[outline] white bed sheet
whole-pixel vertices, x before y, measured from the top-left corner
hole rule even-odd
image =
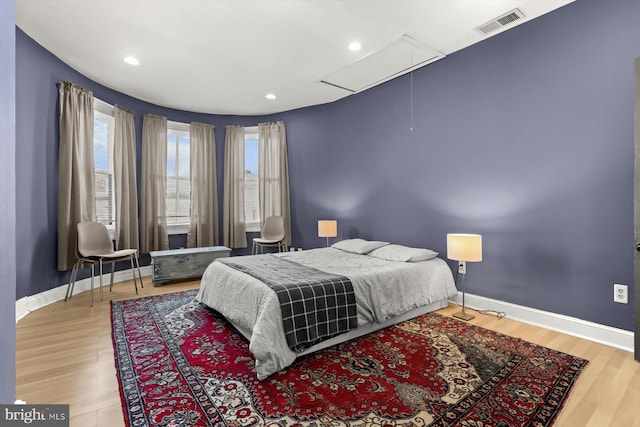
[[[457,294],[451,271],[445,261],[439,258],[413,263],[387,261],[369,256],[356,254],[329,247],[303,251],[274,254],[292,261],[330,273],[346,276],[351,280],[355,292],[359,326],[369,323],[381,323],[414,309],[448,299]],[[259,280],[215,260],[206,270],[202,278],[197,300],[218,311],[242,330],[251,332],[249,349],[255,356],[257,377],[262,379],[292,364],[297,355],[287,346],[284,334],[278,298],[270,288]]]

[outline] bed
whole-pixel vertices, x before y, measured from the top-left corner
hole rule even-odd
[[[220,259],[211,263],[204,273],[196,299],[222,314],[233,326],[249,340],[249,348],[255,357],[255,366],[258,378],[262,379],[291,365],[296,358],[327,347],[447,306],[448,300],[457,294],[451,270],[445,261],[437,257],[435,252],[428,251],[433,255],[419,257],[420,261],[411,260],[404,256],[397,258],[397,254],[407,255],[404,247],[383,242],[371,242],[358,239],[350,239],[326,248],[292,252]],[[348,278],[353,288],[357,321],[356,328],[300,350],[293,351],[288,344],[284,329],[280,303],[276,292],[256,277],[226,263],[241,259],[260,261],[275,260],[281,265],[285,262]],[[377,244],[383,245],[370,251]]]

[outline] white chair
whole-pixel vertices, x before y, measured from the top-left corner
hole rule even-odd
[[[77,225],[77,247],[76,252],[78,259],[72,270],[65,300],[72,297],[73,290],[77,276],[78,269],[84,266],[90,265],[91,269],[91,308],[93,305],[93,292],[94,286],[93,282],[95,265],[99,265],[100,283],[100,300],[103,300],[102,281],[103,263],[111,263],[110,292],[113,285],[115,262],[126,260],[130,260],[136,294],[138,294],[137,280],[135,272],[137,270],[141,288],[143,286],[137,253],[137,249],[122,249],[114,252],[112,240],[105,225],[99,222],[82,222]]]
[[[258,253],[258,249],[259,247],[262,254],[264,251],[263,247],[267,246],[278,247],[278,252],[286,251],[285,236],[285,227],[284,218],[281,216],[270,216],[265,219],[264,225],[261,231],[261,237],[253,239],[252,251],[252,255]]]

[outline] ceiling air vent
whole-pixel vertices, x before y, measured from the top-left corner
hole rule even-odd
[[[476,28],[476,30],[480,32],[485,35],[491,33],[525,17],[524,13],[518,9],[515,9],[490,21]]]

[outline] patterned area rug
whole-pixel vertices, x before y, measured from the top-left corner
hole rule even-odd
[[[217,313],[194,301],[195,290],[112,303],[113,336],[125,421],[128,426],[285,426],[397,426],[549,426],[557,416],[574,382],[587,362],[581,359],[436,314],[427,314],[383,330],[301,358],[289,368],[262,381],[257,380],[247,341]]]

